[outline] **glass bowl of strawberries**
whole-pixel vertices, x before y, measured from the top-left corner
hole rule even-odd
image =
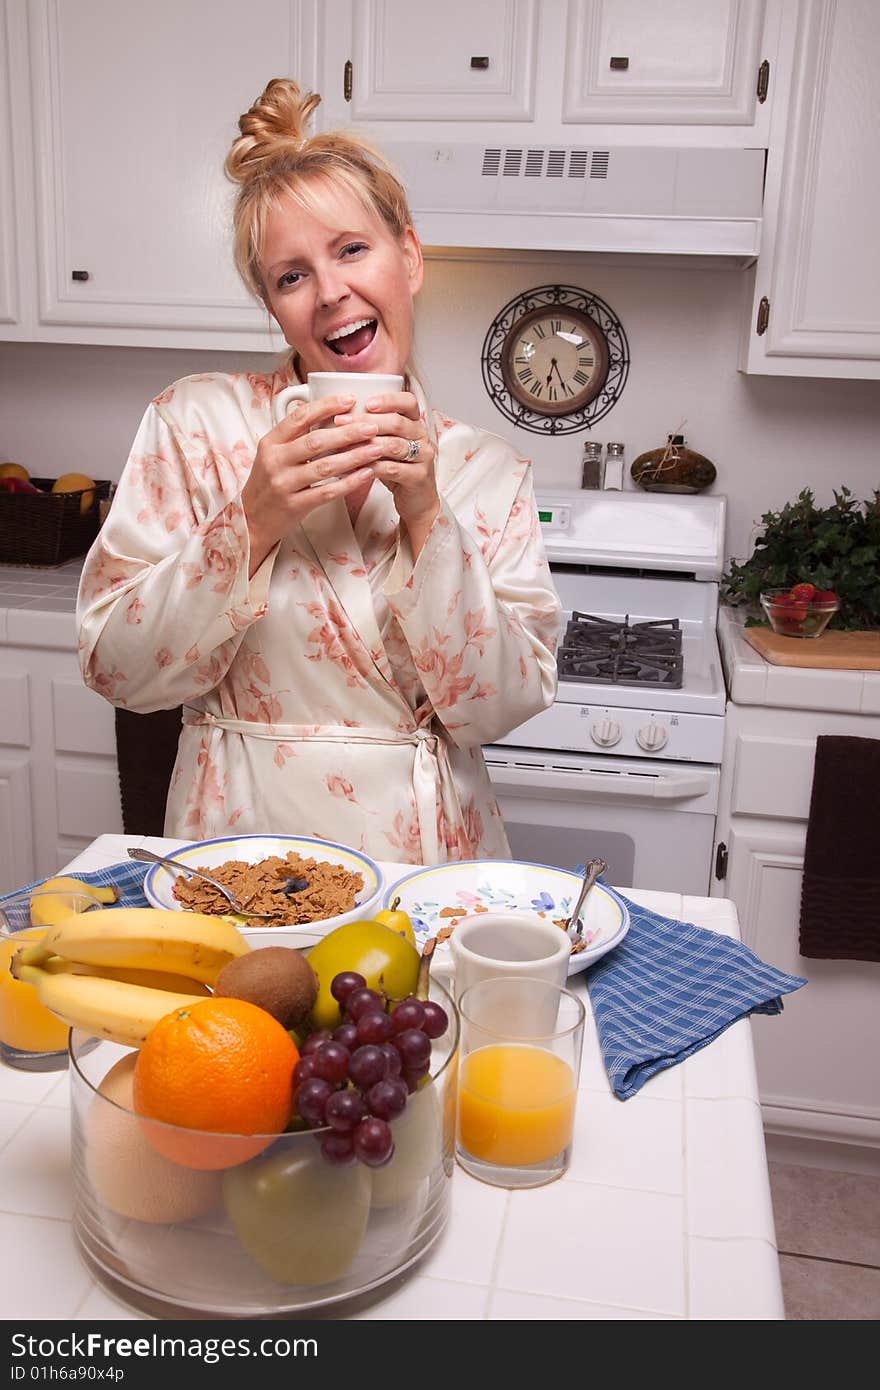
[[[761,606],[773,631],[782,636],[798,638],[816,638],[825,630],[831,618],[841,605],[836,593],[830,590],[820,590],[810,582],[800,582],[787,589],[775,588],[764,590],[760,596]]]

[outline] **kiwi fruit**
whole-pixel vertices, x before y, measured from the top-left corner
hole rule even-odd
[[[268,946],[259,948],[231,960],[220,971],[213,986],[215,995],[238,998],[262,1008],[288,1029],[293,1027],[310,1013],[317,997],[318,983],[316,974],[301,951],[292,947]]]

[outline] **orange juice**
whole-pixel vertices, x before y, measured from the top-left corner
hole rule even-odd
[[[459,1083],[459,1143],[470,1155],[485,1162],[514,1167],[543,1162],[562,1152],[571,1141],[575,1106],[575,1077],[567,1061],[535,1046],[505,1043],[483,1047],[469,1054],[462,1062]]]
[[[26,941],[32,941],[44,935],[46,928],[22,930],[0,940],[0,1041],[9,1047],[28,1052],[54,1052],[66,1049],[69,1027],[39,1003],[36,989],[31,985],[14,979],[9,970],[11,958]]]

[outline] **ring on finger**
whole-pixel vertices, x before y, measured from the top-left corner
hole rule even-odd
[[[413,462],[419,455],[421,445],[419,440],[415,439],[408,440],[405,458],[406,463]]]

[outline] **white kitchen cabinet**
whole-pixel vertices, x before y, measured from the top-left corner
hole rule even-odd
[[[880,378],[880,276],[877,272],[876,229],[880,220],[880,180],[877,176],[877,132],[880,127],[880,9],[873,0],[802,0],[792,34],[794,58],[791,72],[780,72],[779,132],[775,129],[768,156],[762,248],[755,272],[753,303],[744,332],[740,367],[754,374],[859,378]]]
[[[350,123],[403,140],[436,138],[576,143],[586,137],[606,143],[765,145],[768,137],[778,25],[785,0],[680,0],[673,6],[658,6],[655,0],[448,0],[442,7],[419,0],[327,0],[323,6],[320,57],[321,121],[325,128]]]
[[[0,895],[36,879],[51,876],[101,833],[122,831],[122,815],[116,756],[114,709],[101,697],[84,686],[76,654],[72,615],[12,607],[0,610],[0,629],[7,632],[7,643],[0,645],[0,707],[4,711],[0,732]]]
[[[765,1130],[791,1139],[880,1148],[880,1098],[876,1060],[880,1053],[880,1012],[877,1008],[880,963],[803,958],[798,947],[801,886],[816,739],[820,733],[880,737],[880,716],[732,703],[728,705],[716,843],[716,871],[712,893],[735,901],[745,942],[765,961],[809,980],[806,987],[785,998],[782,1018],[752,1017],[752,1027]],[[860,675],[847,672],[786,671],[784,675],[822,678]]]
[[[33,112],[31,175],[36,187],[35,299],[32,340],[277,351],[285,347],[281,335],[240,283],[232,263],[230,210],[234,191],[222,172],[223,159],[236,131],[237,119],[274,75],[299,74],[312,85],[315,0],[252,0],[245,12],[235,0],[201,0],[181,6],[174,0],[156,0],[149,6],[113,5],[104,0],[8,0],[9,60],[16,72],[29,70]],[[9,232],[3,224],[0,263],[10,264]],[[0,303],[10,298],[0,281]],[[7,307],[0,332],[13,317]]]
[[[0,337],[7,339],[27,339],[32,335],[35,288],[35,268],[28,260],[27,251],[32,245],[32,171],[26,153],[30,138],[28,119],[29,92],[25,73],[21,72],[18,55],[26,45],[26,17],[16,0],[0,0]]]

